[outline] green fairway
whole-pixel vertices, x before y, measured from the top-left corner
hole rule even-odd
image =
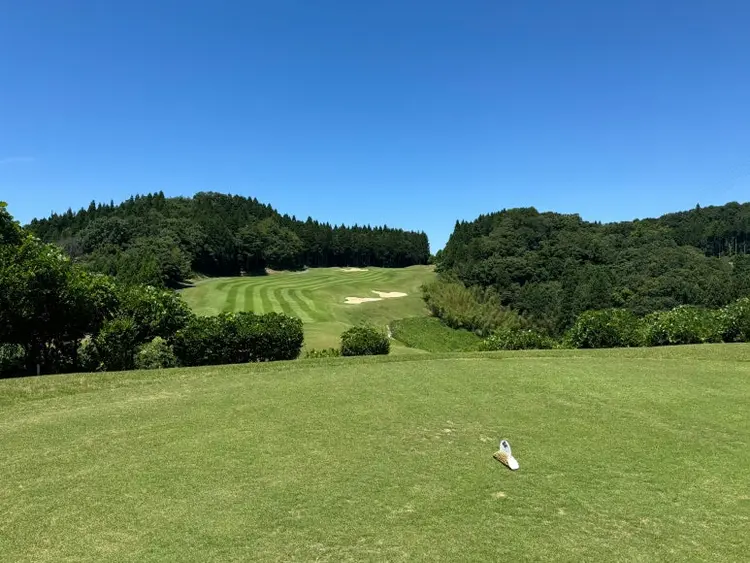
[[[370,268],[362,271],[333,268],[312,269],[301,272],[283,272],[260,277],[246,277],[211,279],[203,280],[181,292],[184,298],[198,314],[215,314],[226,311],[281,312],[301,318],[305,327],[305,348],[338,347],[340,334],[349,327],[364,321],[370,322],[383,328],[394,319],[427,314],[419,287],[434,278],[432,267],[417,266],[399,269]],[[406,296],[385,298],[381,300],[352,304],[346,302],[346,297],[378,299],[378,294],[373,292],[406,293]]]
[[[417,356],[316,360],[196,369],[56,376],[0,381],[0,507],[0,552],[3,561],[451,561],[608,561],[745,560],[750,546],[750,345],[706,345],[698,347]],[[521,469],[513,473],[491,458],[501,436],[509,440]]]

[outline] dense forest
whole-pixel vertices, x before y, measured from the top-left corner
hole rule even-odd
[[[0,377],[33,374],[141,369],[295,359],[300,354],[304,337],[301,319],[277,313],[258,315],[248,312],[203,316],[195,315],[175,290],[123,282],[105,274],[91,272],[74,263],[57,245],[44,242],[19,225],[7,211],[5,203],[0,202]]]
[[[267,269],[299,269],[305,267],[350,266],[402,267],[428,263],[430,256],[427,234],[380,226],[334,226],[308,218],[305,222],[283,214],[253,198],[209,192],[198,193],[190,198],[183,197],[167,198],[160,192],[131,198],[119,205],[92,202],[88,208],[34,220],[26,227],[42,240],[58,244],[78,263],[91,270],[115,276],[123,281],[161,286],[174,287],[195,272],[206,275],[234,276],[244,272],[253,274],[262,273]]]
[[[443,280],[457,281],[478,292],[482,301],[498,304],[522,315],[537,327],[558,336],[584,311],[612,308],[626,309],[639,316],[684,305],[719,307],[750,293],[750,204],[731,203],[723,206],[700,208],[651,219],[605,224],[583,221],[580,216],[537,211],[533,208],[510,209],[483,215],[470,222],[457,222],[446,246],[436,257],[436,268]]]

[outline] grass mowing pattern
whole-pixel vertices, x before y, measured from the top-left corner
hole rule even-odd
[[[0,381],[0,506],[0,552],[7,561],[314,561],[622,561],[745,560],[750,549],[750,443],[750,345],[705,345],[693,347],[593,351],[563,350],[319,360],[146,372],[54,376]],[[492,458],[501,436],[509,440],[521,469],[512,473]]]
[[[481,341],[474,333],[463,330],[455,330],[443,324],[439,319],[432,317],[412,317],[395,321],[390,324],[393,337],[409,347],[420,349],[431,352],[453,352],[476,351]]]
[[[305,272],[291,272],[275,273],[267,276],[206,279],[181,292],[184,298],[197,314],[216,314],[221,312],[252,311],[259,313],[277,312],[299,317],[305,325],[305,348],[338,347],[340,334],[348,327],[367,321],[384,328],[389,322],[402,317],[427,314],[426,309],[421,297],[420,285],[434,279],[432,267],[417,266],[402,269],[369,268],[365,271],[346,272],[338,268],[312,269]],[[346,297],[378,297],[373,291],[408,293],[408,296],[354,305],[344,303]],[[394,350],[397,354],[400,348],[396,344]],[[401,345],[400,351],[408,351]]]

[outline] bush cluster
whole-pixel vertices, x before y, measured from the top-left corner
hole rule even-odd
[[[476,287],[468,288],[459,282],[443,281],[436,281],[422,287],[424,301],[432,314],[440,319],[448,326],[455,329],[464,329],[474,332],[480,336],[484,336],[500,328],[521,328],[525,323],[524,319],[515,312],[502,305],[500,297],[487,290],[482,290]]]
[[[259,315],[252,313],[227,313],[211,317],[196,317],[184,301],[173,291],[146,286],[128,286],[118,289],[117,307],[96,333],[82,342],[78,349],[78,366],[85,371],[117,371],[135,369],[160,369],[178,366],[212,365],[293,359],[299,356],[303,340],[301,319],[274,313]]]
[[[389,354],[390,348],[390,341],[388,335],[374,327],[368,326],[357,326],[349,329],[341,334],[341,356],[348,356],[379,355],[385,355]]]
[[[578,316],[575,322],[568,332],[565,339],[569,345],[575,348],[599,348],[634,347],[643,345],[643,330],[641,320],[630,311],[622,309],[603,309],[605,310],[587,311]]]
[[[680,305],[669,310],[654,312],[640,318],[629,312],[621,309],[610,309],[598,311],[588,311],[581,314],[565,336],[566,344],[578,348],[598,348],[644,346],[660,346],[728,342],[750,342],[750,298],[742,298],[719,309],[710,309],[696,306]]]
[[[553,339],[533,329],[518,329],[504,328],[495,331],[489,336],[481,341],[479,348],[482,351],[512,350],[533,349],[549,349],[555,347],[556,343]]]
[[[17,375],[23,372],[25,356],[23,348],[19,345],[15,344],[0,344],[0,377],[8,377]]]
[[[746,342],[750,341],[750,297],[745,297],[729,304],[720,310],[719,317],[719,321],[722,327],[722,340],[725,342]]]
[[[277,313],[260,315],[249,312],[225,313],[211,317],[193,317],[184,328],[177,331],[173,339],[173,349],[178,362],[183,366],[215,365],[267,361],[292,360],[299,356],[303,341],[302,323],[300,319]]]
[[[492,350],[539,349],[556,347],[589,348],[605,348],[677,345],[728,342],[750,342],[750,298],[742,298],[719,309],[710,309],[696,306],[680,305],[669,310],[652,313],[640,318],[628,310],[616,308],[590,311],[581,314],[559,342],[535,330],[505,328],[496,330],[481,342],[480,349],[486,351]]]
[[[176,367],[178,363],[172,347],[166,340],[161,337],[157,336],[152,341],[142,345],[139,347],[135,357],[135,368],[144,370],[157,369],[163,369]]]
[[[106,322],[98,333],[92,340],[94,348],[93,355],[101,369],[108,371],[117,371],[134,369],[134,360],[136,349],[139,344],[137,337],[139,328],[133,319],[126,317],[119,317]]]
[[[643,321],[645,328],[644,333],[646,346],[656,346],[721,342],[725,331],[722,323],[724,316],[721,310],[712,310],[694,306],[679,306],[671,310],[652,313],[646,316]]]

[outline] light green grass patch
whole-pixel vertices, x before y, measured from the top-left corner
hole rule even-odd
[[[335,347],[339,345],[341,333],[349,327],[366,322],[384,329],[393,320],[408,316],[425,316],[427,311],[421,296],[421,286],[435,278],[434,269],[428,266],[415,266],[401,269],[369,268],[364,271],[347,271],[341,268],[329,268],[311,269],[304,272],[279,272],[267,276],[205,279],[182,291],[182,296],[197,314],[211,315],[226,311],[280,312],[299,317],[304,323],[306,349]],[[356,304],[345,304],[346,297],[378,298],[377,291],[407,293],[405,297],[389,298],[379,301]]]
[[[431,352],[456,352],[477,350],[481,340],[472,332],[464,330],[455,330],[447,326],[435,317],[412,317],[394,321],[390,325],[393,337],[408,347],[425,350]]]
[[[621,561],[744,560],[750,548],[750,416],[750,345],[706,345],[693,347],[599,351],[564,350],[332,359],[193,369],[56,376],[0,381],[0,506],[0,554],[7,561],[367,561]],[[491,458],[501,436],[509,439],[521,469],[511,472]]]

